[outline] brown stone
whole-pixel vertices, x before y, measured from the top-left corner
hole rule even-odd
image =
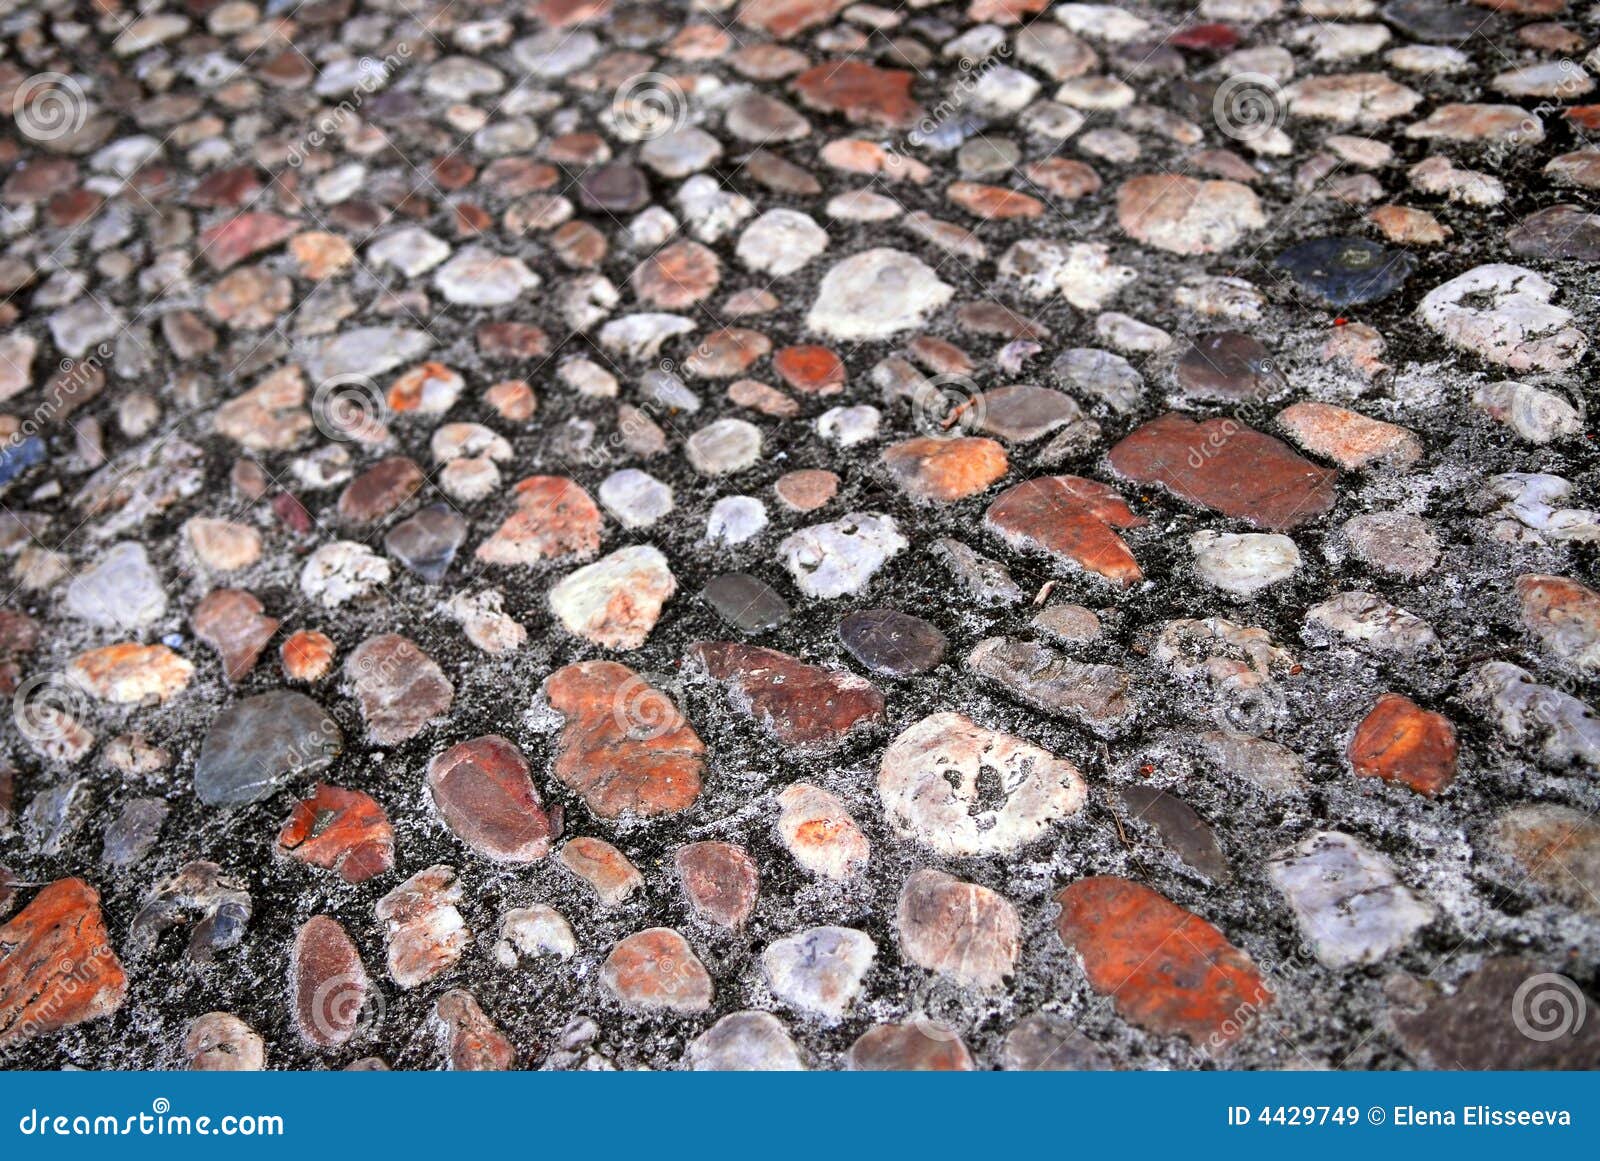
[[[516,508],[495,533],[476,550],[477,559],[492,564],[529,564],[548,559],[589,557],[599,549],[602,515],[590,495],[572,479],[556,476],[533,476],[520,481],[515,488]]]
[[[713,995],[712,981],[704,966],[680,934],[668,928],[650,928],[627,937],[617,944],[601,967],[601,981],[629,1008],[690,1013],[703,1011],[710,1006]]]
[[[1118,191],[1118,221],[1123,230],[1138,241],[1182,255],[1215,253],[1229,249],[1250,230],[1267,225],[1256,195],[1244,184],[1221,180],[1203,181],[1170,173],[1138,176],[1125,182]]]
[[[987,220],[1027,219],[1039,217],[1044,212],[1044,204],[1038,199],[1027,194],[991,185],[966,181],[953,182],[946,192],[948,200],[977,217]]]
[[[264,615],[264,605],[249,592],[231,589],[217,589],[208,594],[191,613],[190,622],[197,638],[217,651],[222,659],[225,675],[230,683],[238,683],[249,674],[279,626],[279,620]]]
[[[425,777],[433,803],[452,832],[476,851],[498,861],[524,863],[544,857],[550,849],[554,829],[532,781],[527,760],[513,743],[499,735],[486,735],[457,744],[431,760]]]
[[[392,869],[394,861],[394,840],[392,827],[381,805],[364,792],[319,783],[309,799],[298,802],[277,837],[277,852],[295,860],[333,871],[348,883],[360,883]]]
[[[1397,468],[1407,467],[1422,457],[1421,443],[1413,433],[1404,427],[1370,418],[1348,409],[1324,403],[1307,401],[1292,405],[1278,413],[1277,422],[1306,450],[1332,460],[1342,468],[1354,470],[1376,464],[1384,464]]]
[[[1524,625],[1555,658],[1584,673],[1592,673],[1600,663],[1600,593],[1575,580],[1557,576],[1529,574],[1517,578],[1515,586]]]
[[[347,658],[344,671],[359,704],[371,739],[381,745],[393,745],[417,735],[432,719],[444,716],[453,701],[454,687],[438,666],[409,639],[397,634],[384,634],[365,640]]]
[[[792,83],[803,103],[816,110],[840,114],[853,124],[869,124],[891,129],[911,127],[923,111],[909,93],[915,75],[908,71],[880,68],[854,60],[821,63],[799,75]]]
[[[360,524],[380,520],[394,512],[420,492],[426,481],[425,475],[417,464],[408,457],[395,456],[380,461],[357,476],[347,486],[339,497],[337,508],[340,519]]]
[[[800,414],[800,406],[796,401],[775,388],[751,379],[741,379],[730,385],[727,394],[728,400],[737,406],[748,408],[765,415],[780,418],[792,418]]]
[[[621,851],[602,839],[580,835],[565,843],[557,856],[561,864],[590,886],[602,904],[613,906],[621,904],[644,886],[643,876]]]
[[[647,817],[684,811],[698,799],[705,768],[705,746],[671,699],[623,664],[607,661],[589,661],[566,666],[547,678],[542,695],[564,719],[552,772],[560,781],[583,796],[590,809],[604,819],[632,815]]]
[[[774,489],[779,499],[792,510],[802,512],[814,511],[829,502],[837,493],[840,481],[835,473],[820,469],[802,469],[786,473],[775,482]]]
[[[922,500],[949,503],[978,494],[1003,477],[1010,468],[1003,446],[991,439],[980,437],[933,438],[921,437],[894,444],[885,450],[882,458],[892,477],[909,495]]]
[[[343,927],[329,916],[318,914],[299,927],[291,952],[290,985],[296,1026],[303,1040],[317,1048],[336,1048],[350,1041],[359,1031],[369,1003],[370,982],[356,947]]]
[[[1432,798],[1447,788],[1456,776],[1458,749],[1454,726],[1443,715],[1423,710],[1402,694],[1385,693],[1358,726],[1346,752],[1355,774],[1364,777],[1376,777],[1403,785]]]
[[[1114,472],[1141,484],[1162,486],[1181,498],[1274,531],[1289,531],[1319,517],[1334,506],[1336,473],[1304,459],[1279,440],[1259,432],[1234,419],[1217,418],[1198,423],[1171,412],[1140,427],[1113,447],[1108,458]]]
[[[1118,493],[1109,486],[1077,476],[1054,476],[1025,481],[1006,490],[987,508],[985,526],[1015,548],[1041,550],[1057,558],[1124,585],[1141,580],[1143,573],[1127,546],[1114,529],[1141,527],[1148,521],[1134,514]]]
[[[1073,200],[1091,195],[1102,187],[1102,180],[1092,168],[1081,161],[1059,158],[1047,158],[1024,166],[1024,173],[1031,182],[1053,198],[1061,200]]]
[[[754,908],[759,890],[759,875],[756,863],[744,849],[734,844],[717,841],[702,841],[683,846],[676,854],[675,865],[686,896],[697,914],[713,923],[732,929],[743,927]]]
[[[806,750],[829,750],[842,744],[855,732],[884,722],[884,696],[875,686],[850,672],[813,667],[785,653],[736,642],[700,642],[689,647],[687,660],[726,687],[732,708],[751,717],[783,744]]]
[[[231,1013],[214,1011],[196,1018],[187,1027],[182,1045],[189,1069],[194,1071],[237,1072],[262,1071],[266,1066],[266,1052],[264,1039],[241,1019]]]
[[[1501,816],[1492,832],[1496,844],[1516,861],[1527,878],[1550,897],[1567,906],[1600,916],[1600,824],[1586,811],[1548,803],[1534,803],[1514,807]]]
[[[1080,879],[1055,896],[1062,910],[1056,922],[1059,936],[1081,959],[1090,984],[1097,993],[1111,997],[1121,1016],[1158,1035],[1182,1034],[1198,1047],[1220,1048],[1237,1039],[1255,1023],[1254,1017],[1275,1000],[1250,958],[1231,944],[1216,927],[1142,884],[1108,876]]]
[[[728,378],[741,373],[771,350],[771,341],[758,331],[736,327],[725,327],[708,334],[684,362],[684,369],[693,375],[706,378]]]
[[[44,887],[22,911],[0,928],[0,1050],[9,1049],[32,1038],[113,1013],[122,1004],[127,988],[126,975],[109,941],[96,890],[80,878],[66,878]]]
[[[1445,242],[1452,234],[1452,230],[1440,223],[1433,214],[1425,210],[1394,204],[1388,204],[1373,209],[1367,216],[1389,241],[1405,245],[1435,245]]]

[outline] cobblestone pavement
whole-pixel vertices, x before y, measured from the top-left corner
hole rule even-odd
[[[1600,1067],[1600,729],[1597,457],[1587,422],[1600,282],[1598,9],[1562,0],[1211,0],[1157,3],[493,0],[0,1],[0,475],[0,680],[11,699],[0,764],[0,1064],[50,1068],[1445,1068]]]

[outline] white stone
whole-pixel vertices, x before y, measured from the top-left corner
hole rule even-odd
[[[1261,533],[1221,533],[1203,530],[1190,535],[1190,548],[1194,552],[1197,573],[1206,582],[1225,591],[1248,598],[1264,588],[1289,578],[1300,565],[1300,555],[1294,541],[1286,535]]]
[[[1474,351],[1488,361],[1519,371],[1562,371],[1576,364],[1586,352],[1589,340],[1573,325],[1571,312],[1551,304],[1558,287],[1535,271],[1509,264],[1490,264],[1477,267],[1429,291],[1418,307],[1418,316],[1427,326],[1458,347]]]
[[[914,256],[892,248],[874,248],[835,264],[824,277],[806,323],[814,331],[840,339],[883,339],[922,324],[927,315],[950,300],[954,289],[938,278],[933,269]]]
[[[642,645],[658,619],[663,605],[677,587],[664,555],[650,544],[625,547],[568,575],[550,590],[548,601],[553,612],[567,630],[595,644],[618,650],[632,650]]]
[[[673,491],[670,486],[641,470],[630,468],[614,472],[601,483],[597,491],[599,502],[626,528],[634,529],[649,527],[671,512],[674,507]]]
[[[301,572],[300,587],[305,597],[319,602],[324,608],[336,608],[352,600],[366,595],[391,579],[391,568],[387,559],[372,552],[363,544],[351,541],[334,541],[319,547],[308,559]]]
[[[1378,963],[1407,946],[1434,917],[1434,909],[1401,884],[1390,861],[1346,833],[1322,831],[1271,857],[1267,864],[1268,877],[1288,901],[1319,962],[1333,968]]]
[[[736,495],[718,500],[709,514],[707,526],[707,539],[729,545],[741,544],[758,535],[768,522],[765,505],[755,497]]]
[[[701,474],[713,476],[734,473],[760,462],[762,451],[761,429],[750,422],[733,417],[716,421],[697,431],[686,441],[685,450],[691,465]]]
[[[859,593],[886,562],[909,546],[893,518],[887,514],[856,512],[836,521],[804,528],[785,539],[779,546],[780,557],[803,593],[812,597],[833,598]]]
[[[829,234],[806,214],[793,210],[778,208],[761,215],[745,229],[736,248],[736,254],[740,261],[750,269],[781,277],[797,272],[826,249],[829,241]]]

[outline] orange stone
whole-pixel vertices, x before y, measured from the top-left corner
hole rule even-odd
[[[277,853],[337,873],[348,883],[359,883],[392,869],[394,860],[393,829],[381,805],[366,793],[319,783],[310,798],[297,803],[277,838]]]
[[[317,630],[300,630],[288,637],[280,647],[280,658],[284,672],[289,679],[308,683],[317,681],[329,671],[336,652],[335,645],[331,638]]]
[[[546,559],[589,556],[599,549],[602,518],[599,509],[586,491],[570,478],[553,476],[532,476],[519,482],[515,489],[517,507],[496,532],[476,550],[476,558],[490,564],[530,564]]]
[[[683,309],[703,300],[714,291],[720,280],[720,264],[714,252],[698,242],[684,240],[666,246],[641,262],[635,269],[629,281],[640,302],[667,310]]]
[[[119,704],[134,704],[150,698],[163,702],[186,687],[193,672],[193,665],[164,645],[141,645],[131,642],[123,642],[88,651],[74,658],[68,668],[68,675],[74,683],[97,698]]]
[[[622,903],[644,886],[643,876],[621,851],[604,840],[589,836],[578,836],[562,845],[558,858],[562,865],[589,885],[603,904],[614,905]]]
[[[0,928],[0,1050],[8,1049],[32,1038],[113,1013],[122,1003],[128,987],[124,970],[111,946],[95,889],[80,878],[68,878],[46,885],[21,912]]]
[[[1275,1001],[1251,959],[1229,942],[1216,927],[1144,885],[1116,877],[1100,876],[1079,880],[1055,895],[1061,909],[1056,928],[1064,943],[1081,957],[1089,982],[1096,992],[1111,997],[1121,1016],[1159,1035],[1181,1034],[1198,1046],[1221,1047],[1235,1040],[1251,1026],[1257,1013]]]
[[[1030,195],[996,186],[964,181],[952,183],[946,193],[952,203],[985,220],[1025,219],[1039,217],[1044,211],[1044,204]]]
[[[668,928],[650,928],[632,935],[619,942],[601,966],[601,981],[629,1007],[649,1010],[662,1009],[683,1012],[699,1012],[710,1006],[713,994],[712,982],[705,968],[680,934]]]
[[[1023,170],[1028,180],[1054,198],[1062,200],[1074,200],[1097,192],[1102,186],[1102,180],[1093,168],[1082,162],[1070,159],[1048,158],[1027,164]]]
[[[1346,752],[1355,774],[1364,777],[1376,777],[1404,785],[1431,798],[1446,789],[1456,776],[1458,748],[1455,730],[1447,717],[1422,709],[1402,694],[1385,693],[1358,726]]]
[[[806,106],[820,111],[840,114],[853,123],[871,124],[888,128],[906,128],[915,123],[923,111],[909,93],[915,75],[909,71],[878,68],[859,61],[828,61],[807,70],[793,81],[793,86]]]
[[[1121,584],[1130,584],[1142,579],[1142,570],[1115,529],[1144,526],[1148,521],[1134,514],[1119,494],[1109,486],[1077,476],[1055,476],[1026,481],[1006,490],[991,504],[985,515],[986,526],[1016,548],[1040,550]]]
[[[485,404],[494,409],[501,418],[516,422],[524,421],[532,417],[537,407],[537,399],[530,385],[522,380],[505,380],[496,383],[486,390],[484,397]]]
[[[781,349],[773,357],[773,366],[786,383],[797,390],[808,394],[824,396],[841,392],[847,380],[847,371],[840,357],[833,350],[817,345],[798,345]]]
[[[688,808],[699,797],[705,766],[705,746],[671,699],[621,663],[592,660],[563,667],[548,678],[542,691],[550,706],[565,718],[552,773],[563,783],[583,796],[590,809],[602,818],[671,814]]]
[[[908,494],[921,499],[948,503],[980,493],[1005,475],[1010,467],[1003,447],[997,441],[981,437],[960,437],[949,439],[922,437],[895,444],[885,450],[883,460],[891,475]]]

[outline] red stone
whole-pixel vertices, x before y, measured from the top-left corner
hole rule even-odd
[[[849,1069],[859,1071],[971,1071],[976,1067],[967,1048],[953,1029],[927,1021],[917,1021],[912,1023],[876,1025],[859,1037],[849,1050],[847,1061]]]
[[[680,934],[668,928],[650,928],[632,935],[619,942],[601,966],[601,979],[625,1004],[638,1009],[663,1009],[682,1012],[699,1012],[709,1007],[713,994],[712,982],[705,968]]]
[[[425,780],[435,805],[453,833],[478,852],[499,861],[525,863],[544,857],[549,852],[554,829],[531,779],[529,765],[519,749],[503,736],[487,735],[457,744],[431,760]]]
[[[668,695],[656,689],[628,667],[608,660],[570,664],[551,675],[544,684],[544,699],[565,719],[552,772],[559,780],[584,797],[591,810],[604,819],[632,815],[648,817],[686,810],[698,798],[705,769],[705,745]]]
[[[336,872],[348,883],[360,883],[392,869],[394,861],[394,840],[392,827],[381,805],[364,792],[319,783],[310,798],[297,803],[277,838],[277,852],[301,862]]]
[[[1456,777],[1458,748],[1454,726],[1442,715],[1424,710],[1403,695],[1388,693],[1382,696],[1356,729],[1346,752],[1355,774],[1399,783],[1430,798],[1445,790]]]
[[[203,231],[200,239],[201,249],[212,268],[218,272],[226,271],[244,259],[282,244],[299,229],[300,223],[293,219],[266,212],[246,212]]]
[[[1048,5],[1048,0],[972,0],[968,10],[968,16],[973,21],[1007,25],[1020,24],[1026,17],[1042,12]]]
[[[1121,496],[1111,487],[1082,477],[1060,476],[1029,480],[1007,489],[990,505],[985,516],[986,526],[1015,547],[1041,549],[1053,556],[1125,585],[1141,580],[1143,574],[1134,557],[1115,529],[1142,527],[1147,521],[1133,513]]]
[[[440,996],[433,1008],[433,1017],[443,1031],[449,1069],[464,1071],[501,1071],[515,1068],[517,1057],[516,1049],[483,1010],[474,996],[461,989],[451,989]]]
[[[288,637],[280,648],[280,659],[286,676],[295,681],[315,682],[328,673],[337,649],[331,638],[317,630],[300,630]]]
[[[849,4],[851,0],[747,0],[738,15],[738,23],[765,33],[778,40],[788,39],[797,33],[818,25],[830,22]]]
[[[126,975],[109,941],[96,890],[80,878],[65,878],[42,889],[25,908],[0,929],[0,1051],[39,1036],[112,1013],[122,1004],[127,988]]]
[[[1182,1034],[1197,1046],[1222,1047],[1240,1037],[1274,999],[1254,964],[1210,923],[1177,905],[1149,887],[1117,877],[1103,876],[1080,879],[1055,896],[1061,910],[1056,926],[1062,940],[1081,957],[1090,984],[1098,993],[1111,997],[1121,1016],[1160,1035]]]
[[[813,109],[843,115],[850,123],[875,125],[888,128],[906,128],[915,123],[923,110],[909,94],[915,75],[908,71],[880,68],[858,61],[828,61],[799,75],[792,83],[804,103]]]
[[[1231,51],[1241,43],[1240,33],[1230,25],[1219,23],[1205,23],[1189,26],[1171,33],[1166,42],[1175,48],[1195,50],[1220,54]]]
[[[735,642],[699,642],[690,647],[687,658],[728,689],[731,705],[752,717],[783,744],[805,749],[829,749],[842,743],[857,729],[884,721],[885,699],[874,685],[849,672],[815,667],[779,651]]]
[[[1215,418],[1198,424],[1177,414],[1169,413],[1138,428],[1112,448],[1108,462],[1118,474],[1142,484],[1162,486],[1183,499],[1277,532],[1292,530],[1327,512],[1335,504],[1335,471],[1317,466],[1278,440],[1231,418]]]
[[[553,476],[533,476],[520,481],[515,488],[516,508],[495,533],[476,550],[477,559],[492,564],[529,564],[552,558],[592,555],[599,548],[602,519],[599,509],[586,491],[570,478]]]

